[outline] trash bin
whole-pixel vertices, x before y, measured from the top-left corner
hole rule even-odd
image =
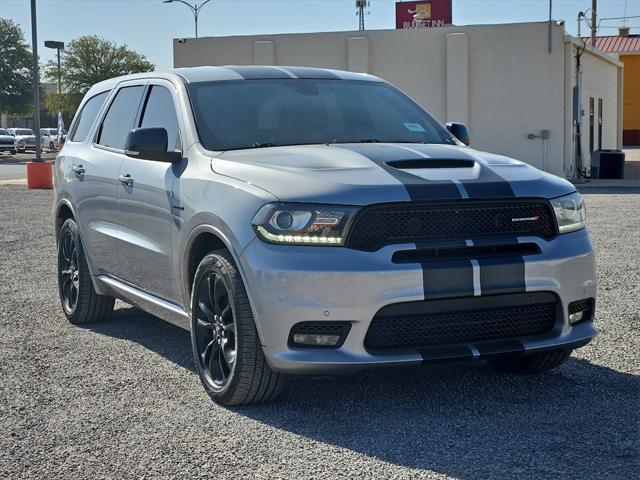
[[[594,150],[591,155],[591,177],[595,179],[624,179],[624,169],[625,155],[623,151],[611,149]]]

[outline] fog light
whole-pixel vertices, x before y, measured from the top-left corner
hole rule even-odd
[[[293,343],[301,345],[318,346],[335,346],[340,339],[340,335],[326,335],[304,334],[293,334]]]
[[[572,324],[576,323],[582,320],[584,315],[584,311],[579,311],[581,312],[571,313],[569,316],[569,323]]]

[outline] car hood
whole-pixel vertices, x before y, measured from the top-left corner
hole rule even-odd
[[[35,135],[16,135],[15,138],[17,140],[34,140],[35,142]]]
[[[14,137],[10,135],[0,135],[0,140],[14,140]]]
[[[212,158],[212,169],[216,172],[260,187],[270,192],[282,201],[313,202],[360,205],[395,201],[473,198],[540,197],[551,198],[574,192],[575,188],[570,182],[541,171],[522,162],[503,156],[477,151],[467,147],[444,145],[406,144],[333,144],[278,147],[244,150],[228,151]]]

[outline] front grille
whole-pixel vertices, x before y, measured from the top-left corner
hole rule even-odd
[[[12,140],[1,140],[0,138],[0,145],[13,145],[14,143],[14,141]]]
[[[557,234],[557,228],[550,204],[544,200],[497,200],[462,200],[455,202],[439,202],[427,203],[417,202],[374,205],[363,209],[355,219],[345,246],[358,250],[375,251],[386,244],[410,243],[434,239],[470,239],[482,236],[515,235],[551,238]]]
[[[372,350],[403,349],[461,344],[495,340],[500,340],[547,333],[556,325],[557,298],[552,294],[544,292],[539,294],[521,294],[405,303],[387,306],[380,310],[373,319],[366,335],[364,343],[366,348]]]

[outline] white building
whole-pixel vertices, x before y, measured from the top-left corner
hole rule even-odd
[[[461,26],[416,29],[220,37],[174,40],[174,63],[176,67],[207,65],[282,65],[323,67],[371,73],[397,85],[443,122],[458,121],[468,124],[473,147],[514,157],[561,176],[572,177],[575,154],[575,129],[573,119],[573,88],[576,83],[576,55],[583,47],[582,43],[565,33],[563,24],[552,23],[550,43],[548,23],[537,23]],[[587,47],[581,56],[582,151],[586,167],[589,163],[589,148],[622,148],[622,64],[612,57]],[[539,138],[543,130],[548,130],[548,139]],[[589,128],[590,120],[596,122],[594,128]],[[591,99],[596,110],[589,110]],[[590,142],[590,133],[596,137]]]

